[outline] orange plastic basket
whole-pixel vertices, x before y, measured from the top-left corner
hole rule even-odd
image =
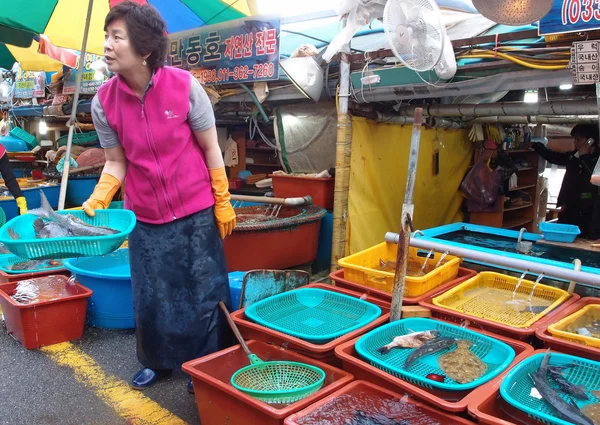
[[[389,293],[392,292],[394,281],[394,269],[392,263],[396,263],[398,245],[385,242],[378,245],[339,260],[339,264],[344,270],[345,279],[369,287]],[[459,267],[462,260],[458,257],[447,255],[439,267],[435,268],[443,253],[435,253],[427,262],[424,276],[410,275],[420,270],[426,258],[418,255],[420,249],[409,247],[409,255],[408,268],[404,293],[404,297],[417,297],[436,288],[441,285],[456,278],[458,274]],[[387,263],[387,267],[381,265]]]
[[[491,272],[483,272],[447,292],[432,299],[434,305],[471,316],[491,321],[516,328],[527,328],[541,319],[570,297],[567,291],[541,284],[535,285],[532,281],[522,280],[519,285],[519,278]],[[528,310],[531,308],[540,308],[540,312]]]

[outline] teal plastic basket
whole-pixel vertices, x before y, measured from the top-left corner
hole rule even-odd
[[[72,143],[76,145],[80,145],[99,142],[99,139],[96,131],[90,131],[85,133],[74,133],[72,137]],[[56,142],[60,146],[65,146],[68,141],[68,134],[58,138]]]
[[[249,319],[261,325],[315,344],[323,344],[362,327],[377,319],[381,314],[381,309],[375,305],[357,298],[317,288],[302,288],[270,297],[253,304],[246,308],[245,313]]]
[[[19,127],[14,127],[10,132],[11,136],[15,137],[22,140],[32,149],[38,145],[38,144],[37,140],[35,136],[22,129]]]
[[[355,346],[357,353],[370,364],[392,375],[412,383],[429,389],[436,388],[452,391],[471,390],[489,381],[504,371],[514,359],[516,353],[509,345],[492,338],[464,328],[429,319],[417,318],[398,320],[371,331],[358,340]],[[408,371],[404,369],[405,361],[415,349],[395,348],[385,354],[379,353],[377,349],[390,343],[395,337],[425,330],[434,330],[440,332],[441,337],[451,337],[456,339],[472,341],[471,351],[476,355],[487,365],[487,369],[483,376],[469,383],[463,384],[458,383],[447,377],[443,383],[425,378],[429,374],[445,375],[443,371],[438,364],[438,357],[457,348],[455,344],[449,349],[419,358],[410,367]]]
[[[557,223],[551,223],[543,222],[539,224],[539,229],[543,234],[544,240],[557,242],[572,243],[581,232],[578,226],[574,225],[565,224]]]
[[[526,359],[513,368],[504,379],[500,388],[501,397],[510,405],[524,412],[530,417],[546,424],[565,425],[571,425],[571,423],[559,418],[555,410],[544,400],[531,396],[533,383],[529,375],[538,370],[544,357],[545,353],[537,353]],[[549,364],[555,366],[575,364],[575,366],[564,370],[563,375],[569,382],[575,385],[582,385],[586,387],[589,401],[583,401],[570,397],[561,391],[551,378],[547,380],[550,386],[555,389],[566,402],[574,402],[581,408],[588,404],[598,403],[599,399],[593,395],[590,391],[600,390],[600,363],[579,357],[553,352],[550,356]]]
[[[14,275],[34,273],[43,272],[49,272],[61,270],[65,268],[62,260],[56,260],[60,262],[60,265],[51,266],[48,262],[52,260],[40,260],[45,262],[36,267],[19,270],[13,270],[12,266],[22,263],[32,261],[28,259],[19,257],[10,254],[8,255],[0,255],[0,268],[4,273]]]
[[[26,214],[13,218],[0,229],[0,240],[15,256],[31,259],[60,259],[87,256],[96,256],[105,255],[118,249],[127,238],[135,226],[136,220],[134,213],[128,210],[113,209],[111,210],[97,210],[95,217],[88,217],[82,210],[58,211],[57,214],[71,214],[88,224],[96,226],[108,227],[117,230],[116,234],[104,236],[86,237],[73,237],[37,239],[34,230],[33,223],[37,217],[31,214]],[[8,232],[9,228],[13,229],[21,238],[17,240],[11,239]]]

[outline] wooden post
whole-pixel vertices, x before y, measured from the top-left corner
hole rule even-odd
[[[396,267],[392,295],[391,314],[390,321],[395,321],[401,319],[403,296],[405,284],[408,261],[410,241],[410,224],[412,221],[414,210],[413,197],[416,175],[420,142],[422,116],[423,108],[416,108],[415,110],[411,141],[411,145],[406,186],[405,198],[402,210],[401,222],[400,226]]]

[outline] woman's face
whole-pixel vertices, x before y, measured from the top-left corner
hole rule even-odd
[[[126,23],[123,19],[117,19],[110,24],[106,29],[104,48],[104,54],[108,69],[112,72],[119,73],[129,72],[134,70],[143,66],[144,57],[136,53],[131,45]]]

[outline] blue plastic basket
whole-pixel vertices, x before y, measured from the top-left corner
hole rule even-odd
[[[543,233],[544,240],[549,241],[559,242],[572,243],[581,232],[578,226],[574,225],[555,223],[551,223],[543,222],[539,224],[540,231]]]
[[[131,283],[129,249],[120,249],[110,254],[100,257],[90,257],[75,259],[69,259],[65,261],[65,268],[75,276],[76,281],[93,291],[87,307],[87,321],[89,325],[100,328],[115,329],[131,329],[135,327]]]
[[[555,410],[543,400],[530,395],[534,384],[528,375],[537,371],[546,353],[537,353],[526,359],[513,368],[504,379],[500,388],[500,394],[506,402],[517,409],[526,413],[530,417],[547,424],[566,425],[572,424],[559,418]],[[573,400],[580,408],[591,403],[597,403],[599,399],[592,395],[591,390],[600,390],[600,363],[586,359],[570,355],[552,352],[550,356],[549,364],[558,366],[563,365],[573,364],[577,366],[564,370],[563,374],[568,381],[575,385],[584,385],[587,389],[586,393],[591,401],[583,401],[572,398],[560,391],[559,387],[549,378],[548,383],[556,390],[566,402]]]
[[[267,298],[251,305],[245,311],[246,316],[251,320],[264,326],[315,344],[324,344],[332,340],[362,327],[377,319],[381,314],[381,309],[375,305],[356,298],[326,290],[314,288],[301,288]]]
[[[37,267],[29,269],[17,270],[13,270],[11,266],[21,263],[26,262],[30,260],[12,255],[8,254],[9,255],[0,255],[0,270],[8,274],[14,275],[31,273],[44,272],[48,272],[62,270],[65,268],[62,260],[57,260],[60,264],[55,266],[51,266],[48,264],[48,260],[41,264]]]
[[[112,210],[97,210],[95,217],[89,217],[82,210],[58,211],[58,214],[71,214],[88,224],[112,228],[120,232],[112,235],[89,237],[73,237],[37,239],[34,230],[33,223],[37,217],[31,214],[27,214],[13,218],[0,229],[0,240],[13,254],[23,258],[34,259],[56,259],[89,256],[105,255],[118,249],[127,238],[135,226],[136,218],[132,211],[126,210],[110,209]],[[13,230],[21,237],[17,240],[11,239],[8,233],[9,228]]]
[[[417,318],[410,318],[397,321],[380,327],[371,331],[358,340],[355,346],[357,353],[372,365],[392,375],[417,385],[427,388],[436,388],[453,391],[471,390],[489,381],[504,371],[514,359],[515,353],[511,347],[504,343],[490,337],[460,327],[429,319]],[[419,358],[410,367],[408,371],[403,368],[407,357],[416,349],[393,349],[386,354],[379,353],[377,349],[390,343],[395,337],[407,334],[427,330],[434,330],[439,331],[442,337],[452,337],[456,339],[472,341],[471,351],[476,355],[487,365],[487,369],[483,376],[469,383],[463,384],[457,383],[447,377],[443,383],[425,378],[429,373],[445,375],[438,363],[438,358],[442,355],[455,349],[456,345],[447,350]]]

